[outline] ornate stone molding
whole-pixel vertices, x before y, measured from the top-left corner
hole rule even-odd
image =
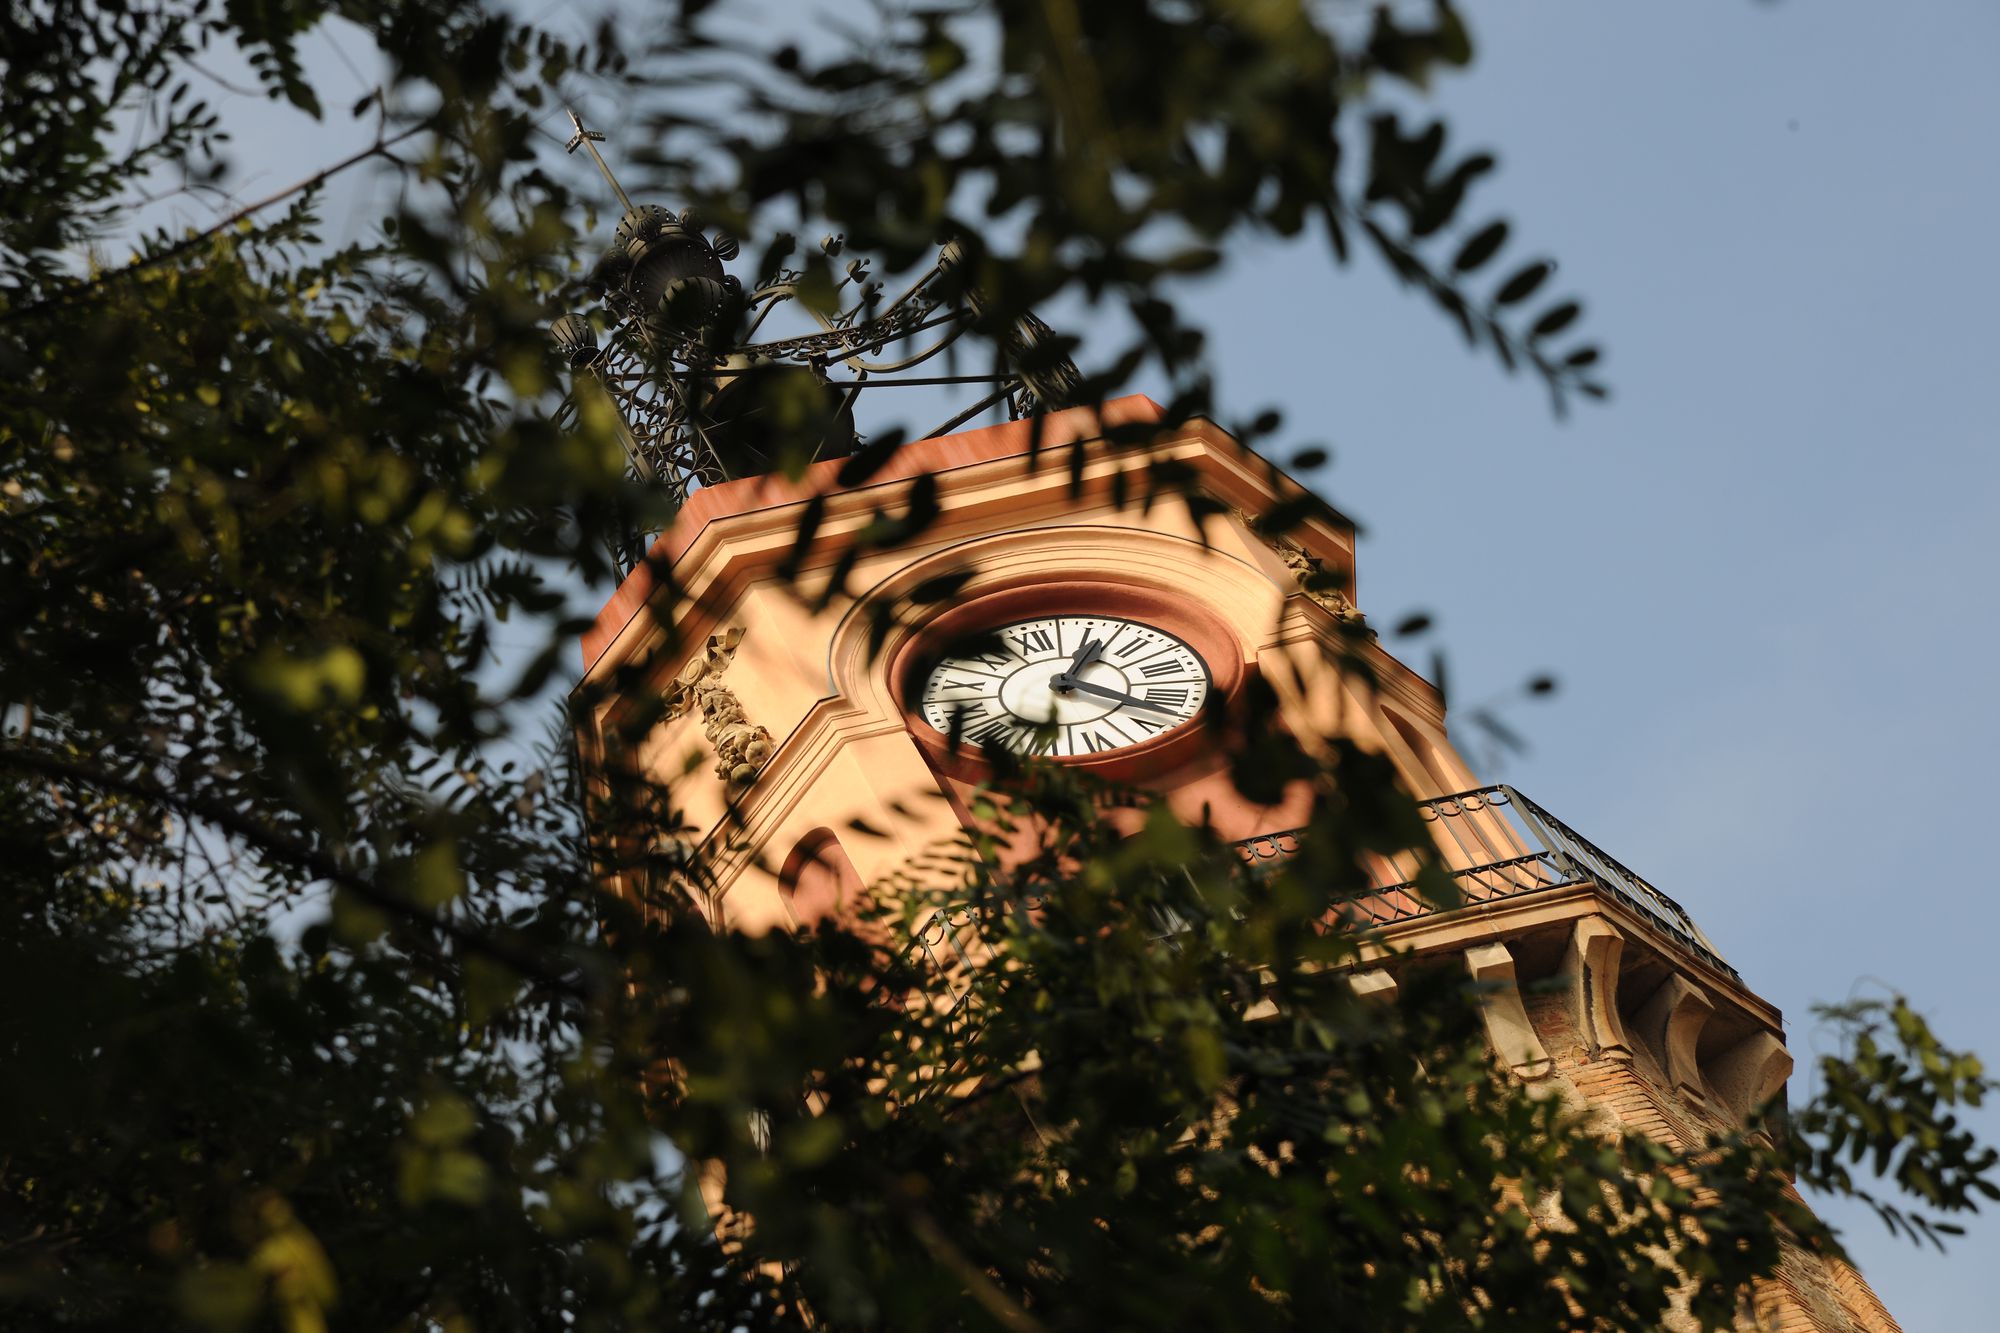
[[[1271,545],[1294,575],[1303,594],[1344,622],[1363,623],[1364,616],[1336,583],[1334,577],[1326,571],[1322,560],[1294,542],[1282,537],[1269,538]]]
[[[703,731],[717,757],[715,773],[733,789],[748,786],[775,751],[775,739],[767,728],[749,721],[739,697],[721,681],[746,630],[739,625],[709,636],[703,650],[685,665],[667,691],[666,700],[669,719],[698,710]]]
[[[1301,592],[1309,599],[1344,622],[1365,623],[1364,618],[1339,585],[1340,580],[1326,569],[1321,558],[1313,555],[1298,543],[1282,535],[1260,533],[1255,517],[1238,508],[1233,514],[1252,532],[1262,537],[1293,574]]]

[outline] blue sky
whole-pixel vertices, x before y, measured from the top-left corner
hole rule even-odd
[[[1469,10],[1479,60],[1438,90],[1463,146],[1496,148],[1502,168],[1474,201],[1514,219],[1516,245],[1560,257],[1562,285],[1585,298],[1615,399],[1555,423],[1538,388],[1467,352],[1444,319],[1367,263],[1339,272],[1312,246],[1249,247],[1188,301],[1210,328],[1230,404],[1283,406],[1296,440],[1334,443],[1326,493],[1363,525],[1359,599],[1381,624],[1419,607],[1437,614],[1459,703],[1487,701],[1547,668],[1563,691],[1512,715],[1534,748],[1487,775],[1514,783],[1684,902],[1751,985],[1786,1011],[1802,1098],[1816,1038],[1809,1005],[1862,992],[1908,991],[1949,1039],[2000,1058],[2000,978],[1988,958],[2000,920],[1984,841],[1983,762],[2000,750],[1992,562],[2000,552],[2000,337],[1996,337],[2000,9],[1986,0],[1934,0],[1908,5],[1687,0],[1669,6],[1538,0]],[[1863,1211],[1833,1208],[1870,1280],[1908,1330],[1966,1328],[1991,1315],[1986,1258],[2000,1249],[2000,1223],[1984,1223],[1942,1259],[1892,1239]],[[262,113],[242,123],[247,198],[355,147],[358,128],[339,118],[314,128]],[[311,62],[336,94],[364,86],[331,49]],[[368,211],[344,195],[328,211],[333,234]]]
[[[1326,491],[1361,523],[1359,601],[1380,623],[1418,606],[1435,611],[1451,658],[1454,700],[1481,701],[1548,667],[1564,681],[1558,697],[1514,713],[1534,747],[1499,773],[1684,902],[1748,981],[1786,1011],[1801,1098],[1816,1038],[1809,1005],[1860,991],[1906,990],[1952,1040],[2000,1059],[2000,972],[1988,961],[1999,919],[1980,790],[2000,738],[1992,564],[2000,552],[2000,342],[1992,323],[2000,290],[2000,78],[2000,8],[1981,2],[1761,4],[1714,0],[1651,6],[1541,1],[1470,10],[1480,58],[1439,94],[1454,123],[1499,151],[1502,169],[1476,200],[1512,216],[1518,239],[1561,258],[1564,283],[1586,299],[1616,398],[1556,424],[1536,388],[1466,354],[1450,326],[1368,267],[1332,275],[1317,255],[1274,247],[1233,265],[1205,308],[1232,396],[1282,403],[1294,428],[1335,442]],[[1983,1325],[2000,1224],[1979,1225],[1944,1258],[1916,1251],[1859,1210],[1832,1210],[1884,1301],[1910,1331]]]

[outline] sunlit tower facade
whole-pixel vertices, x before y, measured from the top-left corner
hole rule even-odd
[[[1388,1000],[1409,967],[1455,966],[1477,981],[1492,1053],[1521,1082],[1676,1149],[1695,1149],[1780,1093],[1792,1068],[1779,1011],[1748,987],[1678,903],[1518,790],[1483,783],[1450,742],[1441,694],[1360,627],[1352,526],[1322,506],[1281,537],[1264,536],[1254,518],[1302,493],[1279,469],[1207,421],[1173,425],[1144,397],[1065,408],[1076,374],[1030,317],[1009,323],[998,374],[931,378],[964,384],[972,402],[921,439],[873,451],[855,435],[855,403],[873,388],[932,371],[932,358],[978,322],[980,300],[955,246],[894,301],[851,270],[851,304],[784,338],[773,333],[799,277],[782,271],[750,286],[726,272],[735,244],[661,208],[630,208],[597,275],[603,310],[560,320],[555,333],[575,369],[577,409],[612,411],[636,473],[667,489],[680,507],[670,527],[626,552],[632,569],[583,640],[583,757],[604,792],[618,771],[672,784],[683,829],[679,852],[704,872],[676,885],[715,927],[783,931],[839,914],[976,826],[976,792],[995,778],[990,751],[1027,749],[1133,788],[1217,833],[1254,866],[1293,855],[1313,797],[1303,782],[1253,801],[1233,783],[1222,733],[1199,722],[1255,687],[1275,698],[1275,722],[1301,738],[1341,736],[1386,759],[1419,808],[1463,905],[1442,911],[1413,890],[1414,865],[1381,860],[1373,892],[1348,907],[1370,930],[1354,986]],[[1794,1248],[1755,1297],[1762,1328],[1891,1331],[1898,1326],[1851,1266]],[[907,540],[871,540],[916,504],[926,512]],[[1183,480],[1174,494],[1137,502],[1161,469]],[[919,952],[948,944],[940,921],[909,943]],[[635,744],[622,741],[640,710],[659,716]],[[964,424],[994,411],[1010,419],[973,430]]]

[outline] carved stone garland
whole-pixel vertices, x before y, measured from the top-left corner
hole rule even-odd
[[[1344,622],[1362,622],[1365,618],[1340,588],[1334,586],[1320,558],[1311,554],[1301,545],[1282,535],[1261,534],[1294,575],[1304,595]],[[1257,531],[1255,519],[1238,509],[1237,515],[1253,532]]]
[[[1362,614],[1339,588],[1324,585],[1325,573],[1320,558],[1312,555],[1299,545],[1281,537],[1272,540],[1274,548],[1297,578],[1305,595],[1343,621],[1361,621]]]
[[[739,625],[710,636],[702,652],[689,661],[669,687],[666,700],[669,718],[699,710],[703,732],[717,755],[716,774],[733,789],[749,785],[775,751],[775,739],[765,727],[750,722],[739,698],[721,680],[745,631]]]

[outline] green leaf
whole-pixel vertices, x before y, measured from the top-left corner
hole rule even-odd
[[[460,867],[456,842],[449,839],[437,840],[408,860],[402,879],[413,901],[424,908],[435,909],[442,907],[460,895],[465,890],[465,878]]]
[[[386,914],[344,888],[336,888],[332,896],[330,922],[334,934],[342,943],[352,946],[366,944],[379,938],[388,930],[389,920]]]
[[[471,1105],[462,1098],[450,1093],[438,1093],[409,1120],[409,1134],[416,1143],[434,1147],[451,1146],[463,1142],[477,1128],[477,1116]]]
[[[794,1166],[807,1168],[821,1165],[840,1149],[846,1138],[845,1128],[836,1116],[823,1115],[792,1122],[780,1137],[779,1147],[786,1161]]]
[[[521,989],[521,979],[511,968],[481,956],[467,958],[464,969],[464,992],[468,1020],[474,1027],[484,1027],[508,1011]]]
[[[221,1333],[248,1327],[262,1310],[264,1302],[264,1281],[260,1275],[243,1264],[211,1263],[186,1271],[178,1280],[176,1293],[181,1312],[192,1324]]]

